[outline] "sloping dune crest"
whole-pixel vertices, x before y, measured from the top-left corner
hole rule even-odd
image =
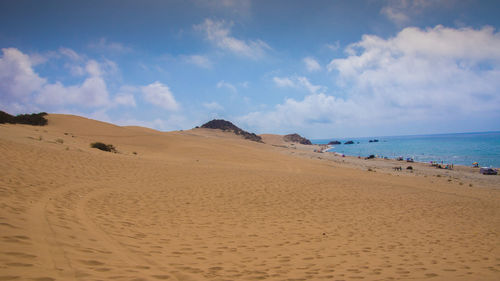
[[[197,129],[167,133],[138,127],[121,127],[76,116],[50,114],[48,126],[0,125],[0,152],[4,159],[0,163],[0,280],[355,280],[498,280],[500,276],[500,201],[498,189],[461,186],[440,178],[397,176],[351,169],[329,161],[296,157],[283,152],[281,147],[245,140],[230,133],[207,129]],[[119,153],[102,152],[89,146],[97,141],[115,145]],[[278,145],[280,137],[266,136]]]

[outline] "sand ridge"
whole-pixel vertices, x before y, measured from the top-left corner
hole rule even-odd
[[[295,149],[292,156],[289,149],[243,140],[225,133],[200,129],[166,133],[146,129],[121,127],[73,116],[50,114],[48,126],[0,125],[0,151],[5,158],[0,165],[0,280],[330,280],[498,280],[500,273],[500,194],[498,188],[478,186],[471,187],[443,178],[368,172]],[[120,153],[114,154],[91,149],[89,142],[102,141],[115,145]]]

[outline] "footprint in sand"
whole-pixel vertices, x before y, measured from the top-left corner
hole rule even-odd
[[[168,275],[152,275],[152,277],[160,280],[165,280],[170,278],[170,276]]]
[[[5,255],[18,257],[21,258],[32,259],[38,257],[35,255],[28,254],[17,252],[4,252]]]
[[[7,266],[18,267],[31,267],[34,265],[32,264],[22,263],[16,262],[12,262],[14,263],[6,263]]]
[[[0,281],[15,280],[17,280],[21,277],[17,276],[0,276]]]
[[[98,266],[103,265],[105,264],[99,261],[93,260],[81,260],[82,263],[86,265],[93,266]]]

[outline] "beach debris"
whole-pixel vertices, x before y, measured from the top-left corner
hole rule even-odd
[[[406,160],[406,161],[412,163],[410,162],[414,162],[414,159],[410,157],[409,156]]]
[[[480,173],[484,175],[497,175],[498,173],[498,169],[495,169],[491,167],[481,167],[480,169]]]
[[[375,155],[372,154],[372,155],[367,156],[369,157],[365,157],[365,159],[374,159],[375,157]]]
[[[436,161],[431,161],[431,166],[435,167],[439,169],[446,169],[451,170],[455,167],[454,166],[453,164],[445,164],[447,165],[437,163]]]
[[[411,166],[407,166],[406,169],[409,170],[413,170],[413,167]]]
[[[402,171],[402,167],[400,166],[396,167],[394,167],[392,168],[396,171]]]
[[[395,159],[398,161],[402,161],[405,159],[401,156],[400,156]]]

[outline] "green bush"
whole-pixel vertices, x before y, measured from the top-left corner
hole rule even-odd
[[[104,151],[116,153],[117,152],[115,147],[111,144],[105,144],[101,142],[95,142],[90,145],[92,148],[96,148],[101,150]]]
[[[21,124],[33,125],[38,126],[42,126],[47,125],[48,121],[44,116],[48,114],[44,112],[29,114],[22,114],[15,116],[13,116],[5,112],[1,111],[0,112],[0,123]]]

